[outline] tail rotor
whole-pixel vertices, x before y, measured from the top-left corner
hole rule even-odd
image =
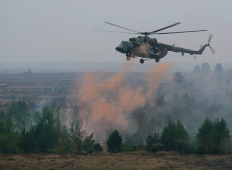
[[[216,51],[210,46],[210,43],[213,36],[212,34],[209,34],[208,43],[209,44],[207,44],[210,49],[213,55],[214,54],[215,54]]]

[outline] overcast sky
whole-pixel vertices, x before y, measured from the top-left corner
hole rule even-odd
[[[137,35],[129,34],[121,34],[110,32],[95,31],[93,29],[115,31],[124,31],[106,24],[103,21],[111,22],[138,31],[152,31],[180,21],[181,24],[166,30],[162,32],[207,29],[208,32],[169,35],[162,35],[150,36],[157,38],[158,42],[165,43],[195,50],[198,50],[200,45],[207,43],[209,33],[213,34],[211,45],[217,52],[213,56],[208,48],[195,61],[193,57],[187,54],[183,58],[179,52],[178,54],[170,52],[161,62],[194,62],[198,63],[207,62],[232,62],[232,34],[232,1],[230,0],[161,0],[159,1],[153,0],[63,0],[0,0],[0,54],[1,62],[38,62],[65,61],[124,62],[126,58],[122,53],[115,53],[115,47],[123,40],[127,41],[130,37],[134,37]],[[135,62],[140,62],[136,58]],[[156,61],[148,61],[151,63]]]

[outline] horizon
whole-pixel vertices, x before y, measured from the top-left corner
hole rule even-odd
[[[128,62],[99,62],[77,61],[74,62],[70,61],[55,61],[53,62],[10,62],[0,63],[0,74],[5,74],[26,73],[30,69],[32,73],[58,73],[65,72],[63,73],[77,72],[75,73],[82,72],[89,72],[87,71],[97,72],[101,71],[108,72],[120,72],[120,69],[123,64]],[[199,62],[194,63],[190,62],[183,62],[181,63],[173,63],[173,68],[169,71],[172,72],[191,72],[194,68],[194,67],[198,65],[201,66],[204,62],[201,63]],[[132,68],[130,72],[148,72],[153,68],[158,66],[159,64],[153,62],[142,64],[132,61],[133,68]],[[210,66],[212,71],[213,71],[217,63],[220,63],[225,71],[230,71],[232,67],[232,61],[231,63],[225,62],[216,62],[207,62]],[[170,62],[165,62],[168,63],[172,63]]]

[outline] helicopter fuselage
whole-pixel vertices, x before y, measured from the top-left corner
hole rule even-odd
[[[159,60],[159,59],[164,57],[167,55],[168,51],[168,49],[159,44],[155,38],[152,38],[139,36],[138,38],[130,38],[129,41],[122,41],[120,45],[115,48],[118,52],[125,54],[126,54],[127,57],[133,57],[131,58],[138,57],[147,58]]]
[[[183,57],[184,53],[189,53],[190,55],[197,54],[202,54],[206,46],[208,46],[208,44],[205,44],[201,49],[197,51],[179,47],[174,46],[176,45],[171,45],[160,43],[158,43],[156,38],[152,38],[145,36],[140,36],[136,38],[130,38],[129,41],[122,41],[115,49],[119,52],[125,54],[126,54],[128,60],[131,58],[140,57],[144,58],[155,59],[157,63],[159,60],[167,55],[168,51],[177,52],[181,52]]]

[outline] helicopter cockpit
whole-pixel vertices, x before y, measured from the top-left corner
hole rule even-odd
[[[127,48],[128,46],[128,42],[124,41],[123,41],[117,46],[120,47]]]
[[[129,42],[131,41],[122,41],[116,48],[116,50],[122,53],[127,53],[128,50],[133,47],[132,43]]]

